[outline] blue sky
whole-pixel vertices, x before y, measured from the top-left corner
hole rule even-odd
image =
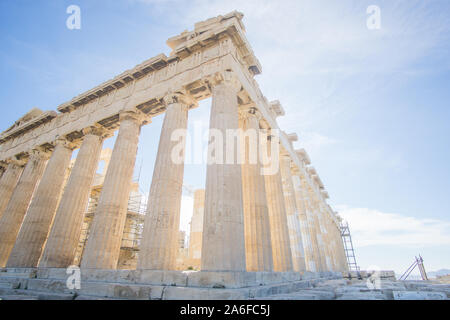
[[[330,195],[329,203],[349,221],[354,237],[357,257],[362,267],[377,266],[402,272],[409,266],[415,255],[421,253],[429,270],[450,268],[450,169],[450,125],[450,89],[450,3],[445,0],[383,1],[379,0],[305,1],[130,0],[118,1],[19,1],[0,1],[0,97],[2,112],[0,127],[2,131],[33,107],[52,111],[60,104],[158,53],[170,54],[164,41],[186,29],[192,29],[195,22],[235,10],[243,12],[248,38],[263,67],[263,73],[256,78],[268,100],[280,100],[288,115],[279,119],[280,128],[300,135],[296,147],[305,147]],[[162,117],[156,117],[151,124],[143,128],[137,161],[138,168],[142,162],[141,187],[145,193],[150,186]],[[197,188],[204,186],[205,172],[203,165],[187,165],[184,183]],[[67,8],[71,3],[81,7],[81,30],[66,29]],[[378,5],[381,10],[381,30],[369,30],[366,25],[368,5]],[[203,101],[199,108],[190,112],[190,129],[197,121],[207,127],[209,101]],[[184,198],[185,226],[191,202],[187,193]],[[113,138],[104,144],[112,148]]]

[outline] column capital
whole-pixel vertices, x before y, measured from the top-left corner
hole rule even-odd
[[[198,106],[198,102],[191,96],[185,93],[181,92],[168,92],[163,98],[164,103],[168,106],[172,104],[179,103],[186,106],[186,107],[190,108]]]
[[[240,106],[239,110],[238,111],[240,120],[241,119],[246,119],[251,117],[255,117],[257,119],[258,123],[263,119],[262,113],[257,109],[254,103],[250,103],[252,104],[244,105]]]
[[[221,84],[224,84],[231,87],[232,88],[237,92],[235,93],[239,92],[242,86],[238,78],[234,72],[230,70],[225,70],[227,71],[219,72],[210,77],[208,77],[206,81],[210,84],[211,88]]]
[[[151,122],[151,118],[136,110],[124,110],[119,113],[119,121],[121,122],[125,120],[131,120],[136,122],[140,125],[146,124]]]
[[[280,159],[283,161],[289,161],[289,167],[291,167],[291,165],[290,165],[292,161],[292,160],[289,154],[284,148],[280,148]]]
[[[278,137],[278,144],[281,144],[279,133],[278,135],[274,135],[272,132],[272,129],[268,129],[266,133],[267,133],[267,139],[268,141],[272,141],[274,139],[272,138]]]
[[[108,135],[108,130],[105,129],[105,128],[98,126],[89,126],[89,127],[82,129],[82,133],[86,136],[87,135],[95,135],[100,137],[103,138]]]
[[[60,146],[64,147],[70,150],[73,150],[77,148],[78,146],[78,144],[74,142],[72,142],[67,139],[63,137],[58,137],[54,143],[55,147]]]
[[[7,159],[3,161],[0,165],[1,166],[7,167],[12,166],[22,167],[26,164],[27,160],[26,158],[17,159],[16,157],[8,159]]]
[[[51,153],[49,150],[42,147],[37,147],[29,151],[29,160],[47,160],[50,158],[51,154]]]

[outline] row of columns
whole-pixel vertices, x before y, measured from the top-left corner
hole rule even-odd
[[[207,271],[321,271],[342,269],[345,261],[338,252],[342,247],[340,236],[327,218],[326,209],[302,176],[291,167],[291,160],[287,154],[281,155],[280,170],[270,175],[261,175],[262,165],[259,160],[254,164],[249,161],[252,152],[249,144],[235,144],[224,138],[221,152],[224,155],[231,150],[237,155],[241,153],[246,161],[229,163],[208,163],[204,204],[201,258],[201,269]],[[39,149],[32,151],[24,169],[20,163],[11,162],[0,178],[0,267],[43,267],[62,268],[71,265],[74,260],[84,217],[104,138],[109,134],[97,126],[83,130],[84,138],[67,182],[64,187],[72,153],[76,146],[62,139],[57,140],[53,152]],[[137,269],[175,270],[184,166],[185,141],[171,141],[175,130],[187,129],[188,110],[197,103],[182,93],[171,93],[165,99],[166,109],[148,202]],[[120,112],[120,127],[102,189],[81,263],[83,269],[116,269],[127,212],[128,200],[143,117],[134,111]],[[220,80],[211,81],[212,100],[210,128],[226,137],[229,129],[255,130],[258,138],[271,139],[270,131],[264,136],[260,127],[262,117],[255,106],[239,108],[237,95],[242,87],[232,72],[224,72]],[[214,135],[210,133],[209,155],[218,152],[213,146]]]

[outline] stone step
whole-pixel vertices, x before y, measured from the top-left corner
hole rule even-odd
[[[11,278],[13,277],[9,278],[0,279],[0,288],[15,289],[17,289],[21,287],[22,282],[26,282],[26,280],[15,278]]]
[[[0,300],[39,300],[38,297],[39,296],[16,295],[11,295],[1,296],[0,294]]]
[[[147,300],[150,299],[161,299],[163,286],[146,285],[136,284],[130,284],[107,282],[83,281],[80,289],[69,289],[66,284],[66,280],[44,279],[30,279],[28,282],[28,290],[45,292],[63,294],[74,294],[86,296],[90,296],[100,298],[116,298],[141,299]]]
[[[0,279],[17,278],[33,278],[34,276],[33,274],[27,273],[11,273],[7,272],[9,273],[0,273]]]
[[[393,294],[393,299],[396,300],[448,300],[447,294],[445,292],[431,291],[394,291]]]
[[[27,298],[30,298],[30,300],[73,300],[75,296],[74,294],[62,294],[36,291],[32,290],[16,289],[6,289],[0,288],[0,296],[4,300],[16,300],[15,297],[22,297],[18,300],[28,300]]]
[[[124,299],[145,300],[152,299],[163,300],[196,299],[202,300],[209,299],[236,299],[236,300],[260,298],[280,294],[286,294],[299,291],[303,289],[310,288],[327,279],[304,280],[292,282],[253,287],[226,289],[211,288],[189,287],[166,286],[107,282],[91,281],[83,281],[79,290],[73,289],[68,289],[65,280],[51,279],[27,279],[27,290],[24,291],[66,295],[76,295],[93,299]]]

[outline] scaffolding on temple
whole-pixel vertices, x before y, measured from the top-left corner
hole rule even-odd
[[[413,263],[404,273],[400,278],[400,280],[406,280],[415,268],[418,267],[422,280],[428,280],[428,276],[427,276],[423,262],[423,259],[420,254],[419,257],[415,257],[415,261]]]
[[[118,265],[117,269],[133,269],[136,267],[140,243],[142,236],[144,219],[146,211],[146,204],[143,193],[139,188],[139,173],[138,177],[133,179],[128,205],[128,209],[127,216],[124,228]],[[91,191],[89,202],[85,215],[82,227],[81,233],[74,263],[76,265],[80,265],[82,256],[88,239],[90,229],[98,203],[108,165],[111,155],[112,149],[103,149],[100,161],[105,162],[101,172],[96,173]]]
[[[341,235],[343,242],[348,265],[350,271],[358,271],[361,269],[360,268],[357,263],[351,236],[350,231],[348,224],[349,223],[345,221],[341,221],[340,224]]]

